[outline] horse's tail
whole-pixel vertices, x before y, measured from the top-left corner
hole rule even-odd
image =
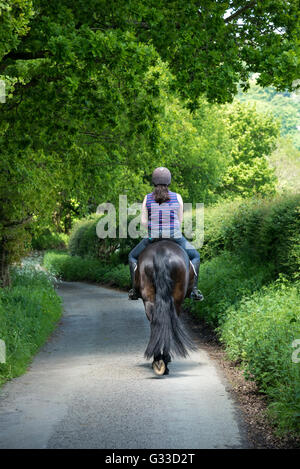
[[[162,353],[164,354],[177,355],[184,357],[188,356],[188,349],[195,350],[195,346],[190,338],[177,314],[174,303],[173,294],[173,281],[171,277],[171,267],[169,259],[163,256],[161,252],[157,251],[154,255],[153,263],[154,265],[154,273],[153,278],[156,292],[155,299],[155,304],[152,310],[152,317],[150,325],[151,329],[150,339],[144,356],[149,359]]]

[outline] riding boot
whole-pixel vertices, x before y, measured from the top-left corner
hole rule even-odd
[[[202,301],[204,299],[203,295],[200,290],[199,290],[197,285],[198,285],[199,270],[200,264],[200,259],[196,259],[196,260],[192,262],[194,269],[195,276],[194,277],[194,283],[192,291],[189,297],[190,298],[198,301]]]
[[[134,262],[129,262],[130,274],[131,275],[132,289],[129,291],[128,296],[130,300],[136,300],[140,298],[139,292],[138,291],[135,285],[135,271],[137,267],[137,264]]]

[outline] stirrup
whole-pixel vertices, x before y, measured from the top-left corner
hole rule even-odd
[[[204,299],[204,297],[200,290],[196,287],[194,287],[191,293],[189,298],[197,301],[203,301]]]

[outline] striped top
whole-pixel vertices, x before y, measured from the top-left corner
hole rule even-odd
[[[155,201],[154,194],[152,193],[147,194],[146,206],[148,211],[148,234],[149,238],[163,238],[178,237],[182,235],[179,219],[179,215],[180,205],[177,197],[177,193],[168,191],[170,199],[169,201],[159,204]]]

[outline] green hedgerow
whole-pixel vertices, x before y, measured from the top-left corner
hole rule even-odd
[[[244,298],[237,307],[232,307],[227,311],[226,319],[221,325],[219,329],[221,340],[225,345],[229,358],[235,360],[241,360],[247,377],[253,377],[259,385],[261,391],[265,393],[271,398],[270,413],[275,417],[280,429],[288,429],[300,432],[300,364],[292,360],[293,349],[292,345],[295,339],[300,339],[300,298],[299,283],[292,284],[281,279],[255,292],[250,298]]]
[[[64,280],[71,281],[91,281],[113,285],[123,288],[129,287],[131,282],[130,277],[128,265],[120,264],[115,266],[107,263],[101,262],[100,260],[91,258],[82,258],[78,256],[73,256],[63,253],[50,251],[50,252],[45,253],[43,264],[49,272]]]
[[[136,245],[139,239],[121,238],[118,235],[118,223],[116,227],[116,237],[109,237],[102,239],[97,236],[96,228],[101,216],[95,215],[85,219],[81,220],[75,224],[71,232],[68,248],[71,255],[74,256],[79,256],[83,258],[89,258],[100,259],[105,262],[110,261],[108,262],[116,264],[127,263],[128,258],[128,254],[132,248]],[[131,215],[128,219],[128,224],[133,217]]]
[[[200,267],[198,286],[204,294],[205,301],[198,303],[187,300],[191,310],[196,316],[204,318],[206,322],[214,326],[218,325],[225,320],[228,308],[233,305],[237,305],[243,298],[248,296],[261,287],[273,279],[273,268],[272,264],[262,265],[251,264],[251,260],[241,260],[239,256],[233,253],[224,251],[221,255],[203,263]]]
[[[273,262],[275,269],[274,274],[285,273],[292,277],[299,278],[300,266],[300,194],[290,194],[270,199],[256,198],[245,200],[238,200],[227,202],[205,209],[205,230],[204,243],[201,249],[201,256],[204,261],[216,257],[224,251],[229,251],[241,257],[248,258],[257,263]]]

